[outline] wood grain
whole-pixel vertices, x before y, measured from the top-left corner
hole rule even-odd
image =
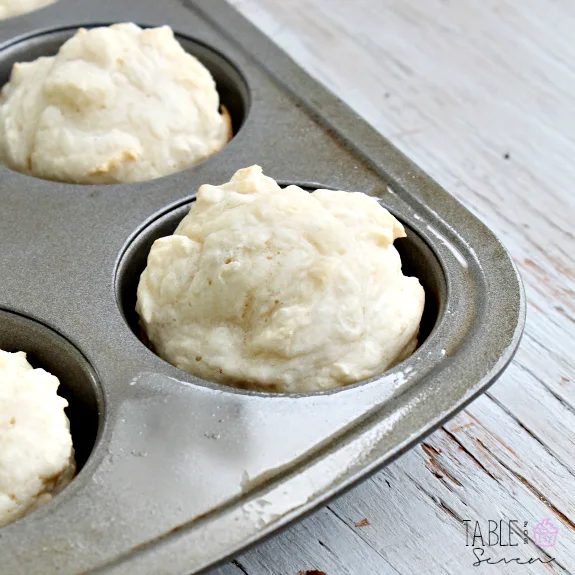
[[[514,362],[492,389],[432,436],[401,459],[315,515],[219,569],[211,575],[293,575],[315,569],[331,575],[355,575],[431,573],[459,575],[478,572],[466,541],[463,520],[518,519],[534,524],[548,516],[560,527],[558,542],[548,555],[531,542],[518,548],[522,557],[556,558],[551,564],[481,566],[493,573],[575,573],[575,225],[575,170],[574,57],[575,3],[569,0],[354,0],[230,0],[233,4],[315,77],[343,99],[494,230],[512,254],[525,280],[528,303],[527,330]]]

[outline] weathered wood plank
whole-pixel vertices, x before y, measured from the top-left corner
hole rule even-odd
[[[268,573],[272,575],[282,575],[317,570],[330,574],[337,573],[348,575],[397,575],[397,571],[375,550],[327,508],[325,508],[279,536],[272,539],[237,559],[250,574]],[[342,564],[341,557],[346,557],[346,564]]]
[[[227,563],[216,569],[210,570],[209,575],[246,575],[246,571],[242,570],[242,569],[239,565],[232,563]]]
[[[542,446],[535,443],[517,423],[508,422],[505,437],[500,436],[501,421],[507,418],[486,396],[473,403],[473,415],[467,410],[455,418],[441,431],[436,433],[397,462],[332,505],[336,513],[341,514],[352,529],[359,517],[366,516],[372,525],[361,530],[362,535],[402,573],[415,572],[426,565],[431,573],[453,573],[458,569],[471,567],[475,558],[465,543],[463,519],[482,520],[516,519],[529,522],[529,530],[544,517],[550,517],[560,528],[560,538],[552,553],[558,563],[551,568],[561,574],[564,567],[575,565],[575,533],[571,518],[575,515],[573,492],[575,488],[575,476]],[[519,557],[538,557],[537,547],[529,544],[518,548]],[[540,565],[533,565],[533,573],[540,572]],[[516,572],[517,566],[509,566],[509,572]]]
[[[575,411],[555,396],[530,372],[525,370],[520,363],[516,363],[510,367],[501,384],[496,384],[488,393],[507,413],[512,414],[515,419],[523,425],[525,434],[529,433],[539,442],[546,446],[547,450],[554,454],[570,470],[575,473]],[[507,433],[508,425],[503,426],[504,419],[500,424],[502,433]]]

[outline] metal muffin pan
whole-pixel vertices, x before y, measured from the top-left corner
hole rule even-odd
[[[2,572],[14,574],[187,574],[199,572],[262,539],[388,463],[457,412],[492,383],[509,362],[519,342],[525,319],[524,293],[517,271],[505,249],[487,228],[340,101],[313,80],[223,0],[189,2],[144,0],[62,0],[40,11],[0,23],[0,82],[6,82],[13,62],[52,54],[78,27],[132,21],[144,26],[171,25],[183,46],[207,66],[216,79],[222,102],[232,114],[235,136],[225,149],[197,166],[157,180],[127,185],[85,186],[49,182],[0,169],[0,348],[27,351],[33,364],[47,368],[62,379],[62,392],[70,401],[69,415],[80,471],[72,483],[49,504],[0,530]],[[171,233],[189,208],[199,184],[226,182],[237,169],[256,163],[279,182],[364,192],[375,196],[405,224],[409,238],[397,241],[406,273],[420,277],[427,299],[420,347],[411,358],[379,377],[332,392],[300,395],[277,395],[237,390],[197,379],[158,359],[138,338],[134,306],[137,281],[153,239]]]

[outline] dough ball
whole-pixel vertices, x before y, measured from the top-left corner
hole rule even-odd
[[[0,161],[13,170],[49,180],[88,184],[105,184],[149,180],[187,168],[221,149],[231,137],[230,117],[219,114],[219,98],[214,81],[207,69],[194,57],[185,52],[169,27],[142,29],[133,24],[118,24],[89,30],[81,29],[61,47],[57,55],[14,65],[9,83],[2,90],[0,101]]]
[[[0,0],[0,20],[2,20],[16,16],[34,11],[55,2],[57,0]]]
[[[373,198],[361,193],[317,190],[311,194],[294,185],[281,189],[275,181],[263,175],[259,165],[237,171],[229,183],[220,186],[202,185],[195,201],[173,235],[156,240],[152,247],[138,287],[137,306],[141,324],[158,355],[175,366],[204,379],[247,388],[272,391],[305,392],[335,388],[376,375],[408,356],[416,348],[419,325],[424,305],[424,291],[417,279],[402,275],[400,257],[392,242],[405,234],[402,225]]]
[[[64,412],[68,402],[57,394],[59,380],[42,369],[34,369],[28,362],[24,352],[11,353],[0,350],[0,526],[17,519],[36,507],[50,500],[53,495],[71,481],[75,471],[74,455],[68,420]]]

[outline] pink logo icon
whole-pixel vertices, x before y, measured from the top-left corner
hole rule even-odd
[[[541,547],[551,547],[555,546],[559,529],[553,523],[548,517],[538,523],[533,529],[534,540],[537,545]]]

